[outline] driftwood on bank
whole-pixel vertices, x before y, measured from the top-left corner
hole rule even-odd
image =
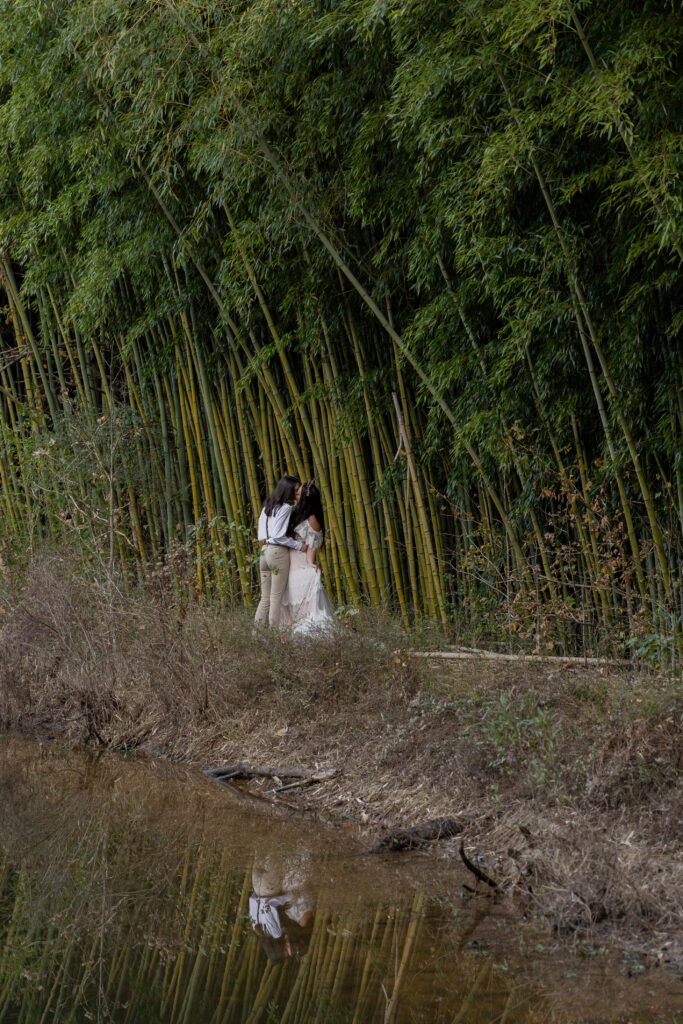
[[[267,791],[266,795],[276,795],[286,791],[309,786],[314,784],[321,783],[335,777],[337,773],[336,769],[313,773],[309,778],[297,779],[288,783],[280,785],[273,789]]]
[[[418,826],[397,830],[386,836],[366,852],[370,854],[374,854],[385,851],[397,852],[402,850],[419,848],[429,842],[454,836],[462,832],[466,823],[465,819],[441,817],[431,819]]]
[[[323,782],[336,776],[337,769],[314,771],[296,768],[272,768],[241,763],[220,768],[206,769],[205,774],[222,784],[228,786],[233,782],[257,779],[273,779],[277,785],[272,789],[249,794],[272,803],[297,809],[278,798],[281,793],[301,787],[305,787]],[[232,787],[236,792],[239,787]]]
[[[297,768],[282,768],[255,766],[244,763],[240,763],[220,768],[206,769],[205,774],[212,778],[222,781],[237,780],[248,780],[258,778],[271,778],[279,780],[299,780],[303,783],[307,782],[320,781],[331,776],[336,773],[336,769],[325,772],[313,771]]]

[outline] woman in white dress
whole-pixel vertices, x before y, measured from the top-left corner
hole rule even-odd
[[[313,482],[307,482],[302,485],[297,505],[293,509],[289,522],[288,537],[302,542],[307,550],[290,550],[290,564],[287,586],[282,598],[280,621],[282,625],[291,624],[294,634],[307,635],[330,631],[335,621],[332,605],[322,582],[319,567],[316,563],[316,556],[323,544],[325,532],[323,511],[319,490]]]

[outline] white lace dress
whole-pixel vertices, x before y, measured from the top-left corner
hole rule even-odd
[[[330,631],[335,623],[333,608],[322,582],[320,570],[308,562],[306,553],[291,548],[290,553],[290,569],[287,587],[282,599],[280,625],[291,625],[294,634],[307,635]],[[314,550],[318,550],[323,544],[323,534],[313,529],[307,520],[294,529],[298,537]]]

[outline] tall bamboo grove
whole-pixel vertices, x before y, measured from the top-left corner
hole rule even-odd
[[[397,609],[407,624],[426,616],[463,637],[547,650],[630,650],[674,659],[680,638],[683,513],[681,291],[681,21],[670,2],[424,0],[377,5],[367,0],[256,2],[0,0],[3,23],[13,26],[0,40],[0,506],[4,562],[58,544],[133,574],[162,559],[191,557],[197,593],[252,603],[256,585],[254,520],[264,495],[283,471],[317,480],[325,499],[328,533],[322,564],[329,589],[345,609],[364,601]]]

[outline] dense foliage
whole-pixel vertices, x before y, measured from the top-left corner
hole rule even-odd
[[[481,635],[494,621],[540,645],[595,646],[601,638],[673,647],[681,616],[683,368],[679,290],[683,249],[680,141],[683,22],[672,0],[453,0],[195,0],[0,0],[5,31],[0,42],[0,287],[5,302],[0,379],[0,512],[8,543],[19,550],[70,539],[130,566],[167,556],[177,543],[194,553],[198,585],[236,598],[253,588],[253,509],[282,470],[318,478],[329,511],[328,582],[341,603],[395,601],[407,620],[421,612]]]

